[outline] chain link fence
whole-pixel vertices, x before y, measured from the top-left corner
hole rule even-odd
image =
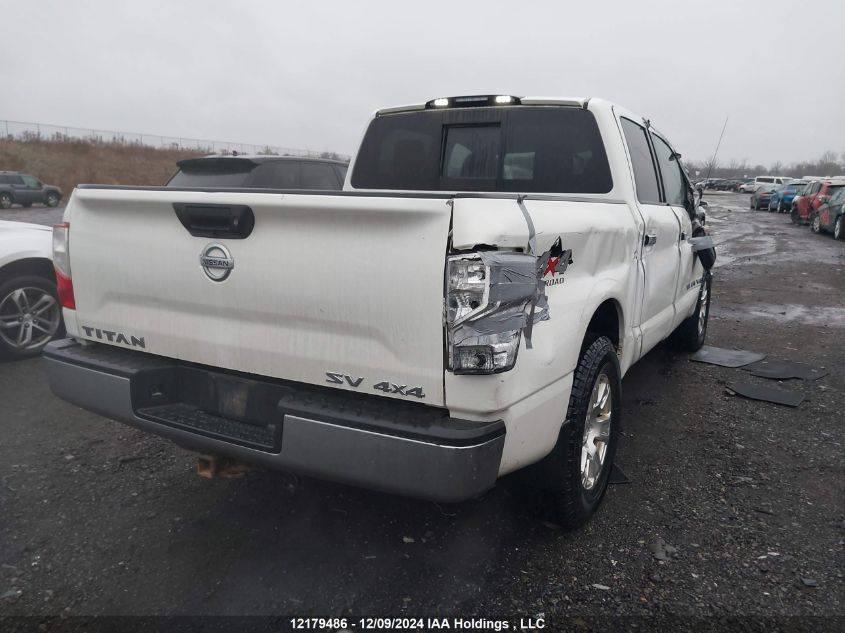
[[[349,161],[350,156],[328,151],[319,151],[270,145],[263,145],[182,137],[176,137],[145,133],[81,128],[40,123],[5,120],[0,120],[0,133],[4,138],[12,140],[33,141],[40,140],[56,142],[84,142],[94,144],[114,144],[128,146],[141,146],[168,149],[180,149],[195,150],[211,154],[230,155],[234,152],[246,154],[257,154],[322,158],[331,158]]]

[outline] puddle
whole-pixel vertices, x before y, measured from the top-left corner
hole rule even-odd
[[[811,326],[845,327],[845,307],[823,306],[809,306],[793,304],[780,305],[768,304],[756,304],[739,309],[733,308],[724,308],[715,310],[723,315],[732,317],[773,320],[784,322],[797,322]]]

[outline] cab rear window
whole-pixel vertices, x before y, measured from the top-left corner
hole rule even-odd
[[[613,185],[604,145],[594,115],[580,108],[527,106],[510,108],[481,108],[403,113],[380,116],[372,121],[363,140],[351,179],[352,186],[359,189],[573,193],[607,193]]]
[[[223,188],[227,187],[240,188],[247,187],[251,177],[251,173],[256,164],[247,160],[237,159],[201,159],[181,161],[179,165],[180,169],[167,184],[168,187],[204,187]]]

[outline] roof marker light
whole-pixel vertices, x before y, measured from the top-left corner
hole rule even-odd
[[[500,95],[495,97],[495,104],[508,104],[512,103],[515,99],[511,96],[505,95]]]
[[[438,99],[434,99],[432,103],[436,107],[444,107],[449,105],[449,99],[447,98],[436,98]]]

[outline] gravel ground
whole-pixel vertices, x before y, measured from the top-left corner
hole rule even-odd
[[[24,208],[20,206],[14,206],[9,209],[0,209],[0,220],[6,220],[26,222],[47,225],[53,225],[61,221],[64,211],[64,206],[60,206],[53,208],[40,205],[35,205],[30,208]]]
[[[725,383],[743,378],[765,384],[742,371],[695,363],[659,347],[630,370],[624,381],[624,434],[617,459],[632,483],[610,487],[603,508],[585,528],[568,534],[543,518],[507,479],[482,498],[452,507],[409,500],[278,473],[252,473],[240,480],[203,480],[193,474],[194,458],[167,442],[87,413],[51,396],[40,360],[0,365],[0,613],[8,615],[192,614],[533,616],[542,613],[549,623],[575,618],[672,614],[684,618],[773,616],[784,627],[815,621],[814,630],[833,630],[845,624],[842,411],[845,407],[845,277],[845,244],[790,224],[787,216],[748,211],[748,196],[712,194],[707,222],[720,245],[708,344],[758,351],[827,368],[829,375],[814,382],[790,381],[783,387],[803,391],[808,398],[797,410],[729,395]],[[38,209],[30,210],[36,221],[53,222]]]

